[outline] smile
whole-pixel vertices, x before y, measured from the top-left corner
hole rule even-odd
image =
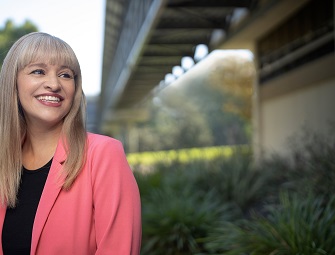
[[[57,103],[61,101],[61,99],[57,97],[53,96],[39,96],[35,98],[37,99],[37,100],[45,102]]]

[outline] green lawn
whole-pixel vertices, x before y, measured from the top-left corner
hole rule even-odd
[[[175,150],[171,150],[151,152],[131,153],[127,154],[127,158],[130,165],[147,165],[145,166],[153,165],[159,163],[168,163],[177,161],[183,163],[187,163],[191,161],[204,159],[211,160],[216,158],[223,157],[227,158],[231,156],[236,150],[241,150],[247,152],[250,150],[250,146],[246,145],[242,145],[238,146],[222,146],[212,147],[196,148]]]

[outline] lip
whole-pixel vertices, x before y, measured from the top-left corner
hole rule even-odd
[[[65,99],[63,97],[58,94],[52,93],[42,93],[44,94],[40,94],[36,96],[35,97],[39,103],[40,103],[46,106],[57,107],[61,106],[61,102]],[[59,99],[59,101],[57,102],[48,101],[40,100],[37,98],[44,96],[42,97],[48,96],[55,97]]]

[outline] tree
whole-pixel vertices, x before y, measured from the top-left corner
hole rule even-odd
[[[216,66],[222,63],[215,61],[208,61],[205,65],[200,66],[195,70],[187,74],[180,80],[171,85],[166,87],[159,92],[154,99],[151,105],[149,101],[147,107],[151,113],[151,118],[149,122],[144,123],[137,127],[141,135],[139,139],[139,147],[140,151],[184,148],[225,145],[245,144],[249,142],[250,130],[250,121],[248,113],[242,113],[238,107],[236,107],[237,111],[227,110],[226,106],[244,99],[251,101],[251,96],[247,95],[240,96],[240,88],[234,90],[235,94],[228,90],[222,89],[221,73],[213,77],[213,71],[222,71],[221,67],[215,70]],[[213,85],[213,78],[218,79],[217,83]],[[243,107],[248,108],[251,103],[248,103]],[[251,82],[245,84],[251,87]],[[223,92],[218,94],[218,89]]]
[[[138,147],[139,151],[149,151],[198,147],[226,145],[246,144],[250,142],[251,132],[251,99],[254,70],[252,61],[249,59],[224,55],[224,60],[222,57],[216,58],[215,54],[210,56],[180,77],[173,83],[160,89],[159,93],[155,93],[153,100],[147,101],[145,105],[150,113],[150,120],[144,123],[137,124],[135,133],[139,133],[138,140]]]
[[[249,121],[251,120],[251,99],[253,91],[252,86],[255,75],[255,69],[253,61],[238,54],[226,54],[225,56],[216,60],[209,76],[209,83],[215,88],[224,93],[226,99],[223,106],[225,111],[235,113]]]
[[[153,100],[153,103],[149,102],[147,106],[151,114],[151,118],[149,122],[139,125],[140,133],[141,133],[139,147],[140,151],[176,149],[208,146],[212,145],[213,138],[207,123],[206,120],[197,107],[194,107],[193,102],[184,100],[184,96],[179,93],[172,97],[163,95],[156,96]]]
[[[1,29],[0,27],[0,66],[2,66],[2,64],[7,53],[14,42],[24,35],[31,32],[35,32],[38,31],[37,27],[31,22],[28,19],[23,25],[17,26],[15,25],[12,20],[11,21],[10,19],[6,21],[5,26]]]

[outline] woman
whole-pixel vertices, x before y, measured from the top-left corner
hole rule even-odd
[[[99,254],[113,254],[118,255],[139,254],[141,237],[140,199],[137,184],[127,162],[121,143],[115,139],[85,132],[83,114],[84,95],[82,91],[80,66],[74,52],[67,43],[49,34],[36,32],[25,35],[14,44],[5,58],[0,75],[0,142],[2,150],[0,154],[0,207],[1,247],[0,254],[84,255]]]

